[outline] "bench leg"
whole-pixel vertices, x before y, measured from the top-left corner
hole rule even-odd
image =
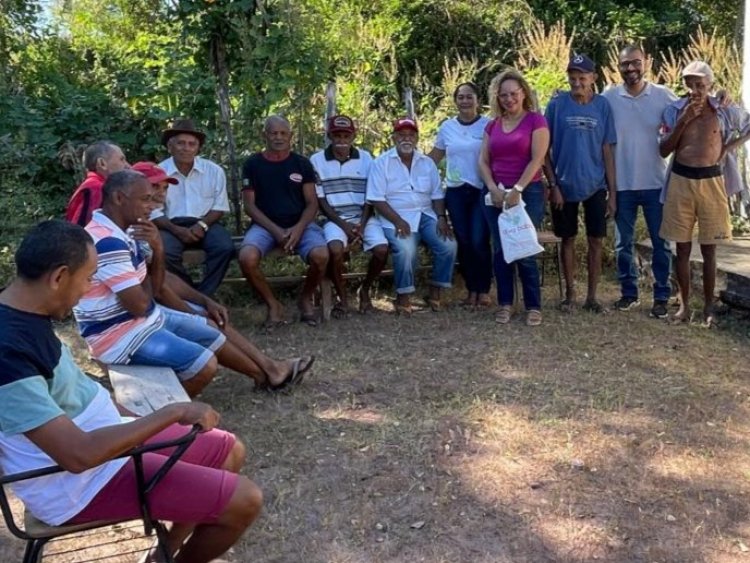
[[[319,288],[320,288],[321,298],[322,318],[323,322],[328,322],[331,318],[331,314],[333,306],[333,285],[330,278],[326,277],[321,280]]]

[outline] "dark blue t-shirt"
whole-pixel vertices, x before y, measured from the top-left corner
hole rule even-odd
[[[567,91],[553,98],[549,103],[545,113],[551,137],[552,158],[558,183],[565,201],[584,201],[596,192],[607,188],[602,148],[604,144],[616,144],[617,140],[612,113],[609,103],[603,96],[596,94],[588,104],[578,104]]]
[[[292,151],[284,161],[270,161],[260,153],[254,154],[248,158],[243,167],[243,191],[249,189],[255,191],[255,202],[258,208],[272,221],[281,228],[289,228],[294,226],[299,220],[306,206],[303,190],[304,183],[310,183],[314,184],[316,180],[314,168],[307,158]]]

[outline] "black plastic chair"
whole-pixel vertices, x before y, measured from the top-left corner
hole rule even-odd
[[[117,457],[122,458],[132,457],[135,465],[139,501],[145,536],[151,536],[155,531],[158,539],[157,548],[167,562],[174,562],[166,544],[167,529],[163,523],[153,519],[149,511],[148,495],[178,460],[193,441],[200,430],[200,426],[196,425],[183,436],[173,440],[137,447]],[[38,520],[26,510],[24,514],[24,524],[23,529],[17,525],[10,507],[5,488],[9,484],[65,471],[61,466],[52,466],[0,477],[0,508],[9,531],[17,537],[26,541],[26,547],[22,563],[38,563],[42,561],[44,547],[51,540],[76,533],[117,524],[128,520],[110,520],[68,525],[50,526]],[[176,448],[161,467],[150,479],[146,480],[143,471],[143,454],[172,447]]]

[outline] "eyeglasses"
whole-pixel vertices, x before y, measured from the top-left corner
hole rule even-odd
[[[512,98],[515,99],[519,98],[522,88],[520,88],[514,91],[501,93],[498,96],[499,99],[503,99],[504,100]]]
[[[637,69],[642,67],[643,65],[643,60],[639,59],[636,59],[632,60],[628,60],[622,61],[619,63],[619,67],[623,69],[627,69],[628,67],[632,66]]]

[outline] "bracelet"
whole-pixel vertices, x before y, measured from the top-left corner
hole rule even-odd
[[[513,186],[513,190],[517,191],[519,194],[523,192],[524,188],[518,184],[516,184]]]
[[[447,218],[447,214],[437,214],[437,217],[440,218]]]
[[[203,230],[205,232],[207,232],[209,229],[209,225],[202,220],[198,220],[196,224],[200,226]]]

